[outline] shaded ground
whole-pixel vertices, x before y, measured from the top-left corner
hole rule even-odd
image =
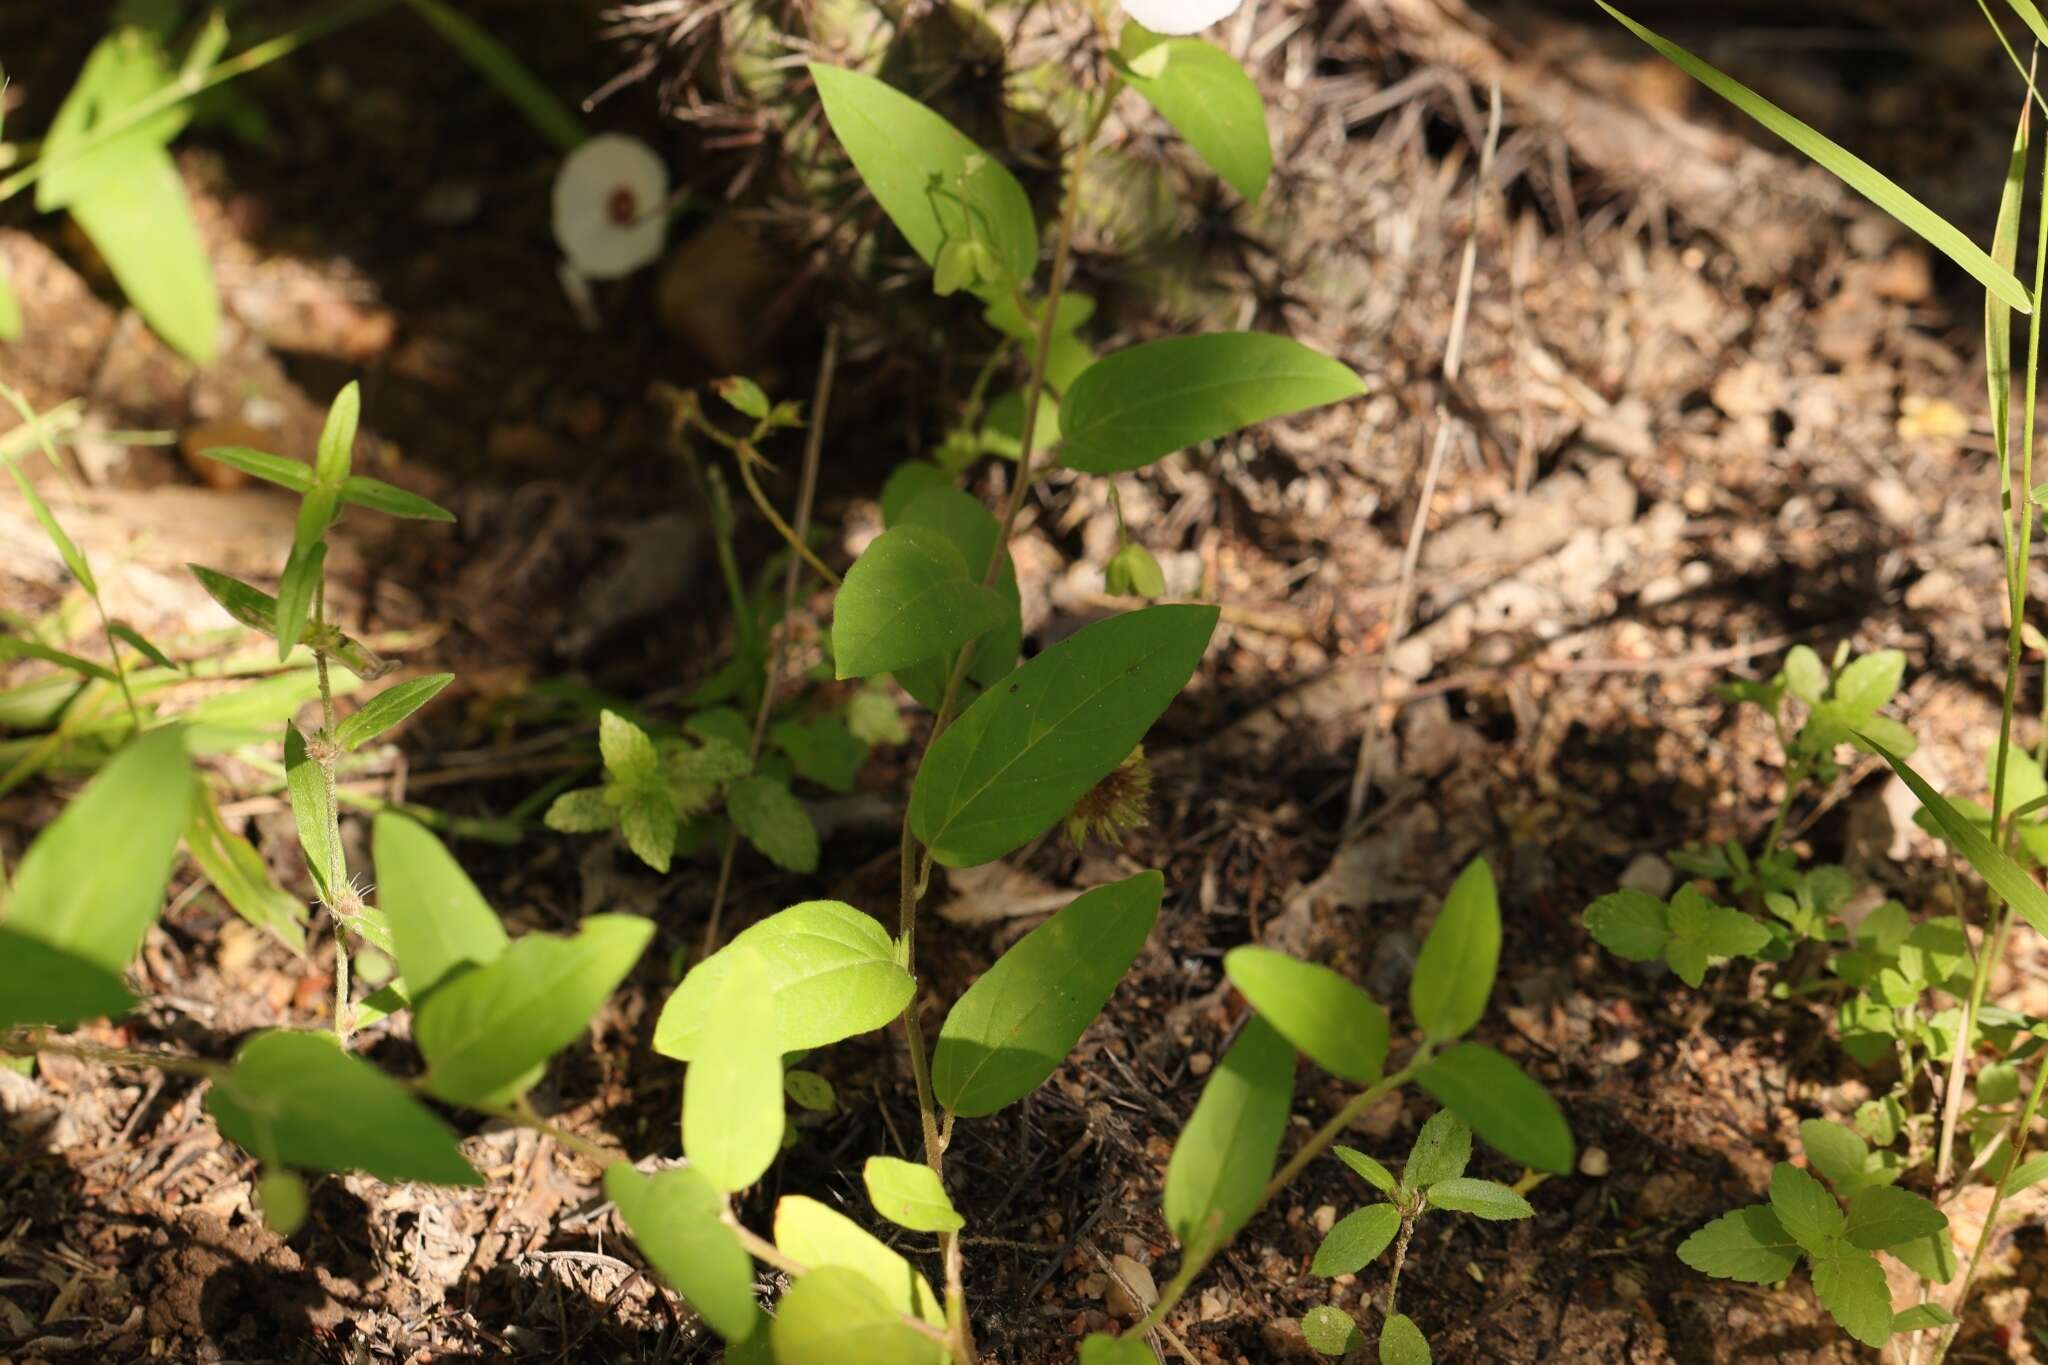
[[[1446,1361],[1855,1360],[1800,1283],[1782,1294],[1701,1280],[1671,1250],[1702,1219],[1755,1197],[1803,1117],[1847,1114],[1869,1091],[1814,1011],[1771,1004],[1740,978],[1696,994],[1627,969],[1586,940],[1576,914],[1636,860],[1696,838],[1758,837],[1778,799],[1769,725],[1714,698],[1718,678],[1768,672],[1791,641],[1903,647],[1914,662],[1904,711],[1936,785],[1970,791],[1996,723],[1999,566],[1975,304],[1913,244],[1724,124],[1607,34],[1513,13],[1506,30],[1407,0],[1363,9],[1268,5],[1221,30],[1267,77],[1283,164],[1269,207],[1249,215],[1208,200],[1165,241],[1085,242],[1083,283],[1106,289],[1134,267],[1196,282],[1187,310],[1290,331],[1359,367],[1373,397],[1122,481],[1122,516],[1183,591],[1229,606],[1202,675],[1147,743],[1161,770],[1154,824],[1117,857],[1047,843],[1016,861],[1024,882],[953,879],[921,944],[932,1000],[946,1001],[1030,922],[1016,908],[1145,865],[1168,872],[1162,927],[1076,1061],[1016,1111],[963,1128],[948,1166],[971,1227],[968,1282],[983,1348],[998,1361],[1058,1361],[1110,1312],[1109,1257],[1172,1267],[1156,1199],[1171,1141],[1240,1018],[1219,958],[1248,940],[1309,954],[1392,1000],[1456,866],[1489,856],[1508,917],[1502,992],[1482,1031],[1553,1087],[1593,1165],[1538,1188],[1529,1224],[1424,1223],[1401,1294]],[[660,324],[651,279],[603,292],[604,330],[585,334],[555,285],[544,211],[551,159],[495,101],[388,16],[254,86],[273,138],[254,148],[208,133],[183,152],[236,327],[220,371],[195,383],[113,308],[63,229],[7,205],[0,240],[32,327],[0,364],[39,404],[83,394],[107,428],[250,421],[301,447],[335,386],[360,374],[385,474],[439,495],[462,515],[452,532],[354,541],[339,562],[350,620],[462,680],[362,782],[464,815],[495,815],[590,761],[579,687],[667,710],[719,660],[724,610],[692,484],[664,447],[649,382],[693,383],[719,368]],[[521,1131],[476,1130],[468,1145],[492,1185],[472,1194],[321,1180],[307,1229],[284,1243],[251,1215],[252,1162],[217,1140],[190,1082],[50,1062],[31,1080],[0,1071],[0,1353],[14,1360],[712,1360],[717,1353],[678,1302],[654,1288],[579,1161]],[[597,907],[657,916],[663,948],[535,1096],[544,1113],[642,1152],[672,1154],[681,1071],[644,1048],[672,952],[695,946],[713,872],[694,866],[663,883],[616,851],[533,831],[516,847],[460,846],[514,931],[563,927]],[[204,621],[181,562],[273,574],[287,514],[256,491],[206,492],[173,452],[92,461],[83,502],[64,508],[140,623]],[[1928,63],[1882,26],[1848,27],[1854,42],[1780,43],[1750,74],[1807,92],[1817,120],[1848,118],[1874,64],[1909,94],[1863,147],[1946,208],[1976,192],[1968,169],[2007,113],[1943,97],[1943,126],[1912,118],[1912,99],[1992,87],[1996,53],[1961,46]],[[217,1056],[253,1027],[320,1021],[330,983],[198,895],[179,895],[140,967],[150,1005],[105,1040],[171,1042]],[[1299,1312],[1334,1295],[1305,1272],[1320,1232],[1366,1190],[1324,1161],[1217,1261],[1175,1328],[1205,1362],[1297,1358]],[[832,1050],[819,1064],[843,1097],[748,1202],[754,1224],[792,1190],[861,1210],[857,1159],[902,1148],[917,1119],[899,1047],[878,1037]],[[857,339],[843,375],[821,523],[860,533],[879,472],[932,435],[903,361]],[[1017,561],[1035,642],[1102,611],[1100,569],[1117,524],[1100,483],[1056,481],[1028,507]],[[1798,840],[1932,913],[1951,896],[1896,790],[1864,764],[1794,818]],[[816,880],[742,866],[742,918],[820,893],[882,911],[894,897],[894,827],[852,807]],[[22,102],[8,126],[40,127],[96,28],[10,8],[0,32]],[[2038,1225],[2012,1237],[1969,1358],[2032,1360],[2048,1252]],[[1440,408],[1454,426],[1422,556],[1414,618],[1372,727],[1373,677]],[[502,30],[560,90],[595,89],[622,61],[569,9]],[[0,593],[24,613],[54,605],[59,581],[11,502],[0,501]],[[1479,262],[1461,380],[1441,377],[1456,270],[1478,199]],[[250,770],[233,811],[281,868],[292,865],[289,815]],[[764,379],[803,393],[822,290],[763,355]],[[56,804],[46,785],[0,798],[0,846],[10,859]],[[1999,998],[2048,1015],[2047,956],[2026,940]],[[1487,80],[1499,75],[1509,106],[1493,183],[1474,181]],[[1380,731],[1363,833],[1339,846],[1355,752]],[[1403,1152],[1427,1104],[1368,1114],[1358,1146]],[[716,192],[734,168],[673,128],[660,136]],[[885,751],[862,777],[865,794],[893,800],[910,754]],[[1342,1098],[1304,1070],[1297,1138]],[[644,87],[603,106],[605,121],[659,127]],[[1381,1267],[1333,1293],[1369,1323]],[[409,1066],[407,1042],[376,1036],[379,1060]],[[1154,326],[1128,299],[1113,325]]]

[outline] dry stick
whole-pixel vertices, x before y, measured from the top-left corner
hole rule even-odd
[[[1437,428],[1403,558],[1397,596],[1387,638],[1375,659],[1372,692],[1347,803],[1343,842],[1358,828],[1381,738],[1380,710],[1388,661],[1407,633],[1427,518],[1450,439],[1453,420],[1440,398],[1435,409]],[[1459,375],[1475,274],[1480,222],[1501,128],[1501,102],[1498,82],[1491,87],[1489,123],[1473,195],[1471,223],[1462,259],[1452,321],[1447,339],[1443,371],[1446,384],[1455,384]]]
[[[836,322],[828,322],[824,350],[816,382],[799,483],[794,529],[797,542],[803,543],[809,532],[830,395],[838,358],[838,331]],[[749,763],[757,762],[762,750],[781,665],[788,624],[794,608],[802,561],[793,553],[786,567],[783,589],[782,622],[770,651],[750,740]],[[727,897],[738,840],[737,828],[727,828],[719,874],[699,957],[708,957],[717,947],[722,910]]]

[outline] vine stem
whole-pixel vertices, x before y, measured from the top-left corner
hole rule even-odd
[[[1388,1094],[1406,1084],[1426,1064],[1431,1050],[1426,1043],[1406,1067],[1381,1079],[1349,1100],[1333,1117],[1320,1127],[1268,1181],[1245,1222],[1261,1212],[1308,1164],[1325,1152],[1355,1121]],[[1125,1335],[1140,1335],[1159,1327],[1203,1269],[1228,1243],[1228,1238],[1194,1246],[1149,1313]]]
[[[828,322],[806,437],[793,532],[796,544],[804,543],[808,535],[822,453],[823,435],[838,358],[839,334],[836,322]],[[794,610],[801,569],[801,560],[793,554],[785,570],[782,606],[783,631],[776,632],[769,651],[749,746],[749,762],[758,762],[764,743],[782,661],[787,622]],[[724,842],[719,873],[699,957],[708,957],[718,945],[722,912],[729,890],[738,842],[738,830],[729,826]]]

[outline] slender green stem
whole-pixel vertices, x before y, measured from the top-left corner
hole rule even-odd
[[[750,466],[761,459],[748,442],[740,442],[737,448],[737,463],[742,481],[755,505],[796,554],[815,571],[836,589],[841,584],[841,577],[821,560],[776,510],[761,488]]]
[[[41,178],[51,167],[71,164],[152,118],[204,92],[288,56],[316,40],[390,6],[395,0],[357,0],[323,16],[314,18],[283,34],[262,42],[203,70],[185,72],[151,95],[111,115],[65,149],[59,158],[43,157],[0,180],[0,203],[14,196]]]
[[[1951,1311],[1961,1320],[1987,1247],[1996,1239],[1998,1214],[2009,1191],[2007,1186],[2024,1160],[2032,1126],[2040,1112],[2048,1079],[2048,1057],[2044,1057],[2037,1069],[2036,1079],[2025,1106],[2009,1139],[2010,1154],[1985,1216],[1977,1242],[1967,1266]],[[1934,1365],[1941,1365],[1960,1330],[1961,1321],[1944,1332],[1934,1358]]]
[[[328,655],[316,645],[313,650],[322,717],[321,730],[313,752],[321,773],[325,799],[327,866],[324,870],[327,904],[333,927],[335,960],[334,977],[334,1030],[345,1051],[352,1029],[346,921],[355,911],[353,894],[348,887],[339,826],[338,787],[336,769],[338,757],[334,742],[335,716]],[[324,575],[315,587],[313,608],[314,640],[325,638],[327,621],[325,611],[326,587]]]

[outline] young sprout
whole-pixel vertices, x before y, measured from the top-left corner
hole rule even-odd
[[[587,280],[607,280],[625,277],[656,260],[663,246],[667,219],[668,172],[664,163],[643,141],[620,134],[602,134],[588,139],[565,158],[553,186],[553,231],[571,269]]]

